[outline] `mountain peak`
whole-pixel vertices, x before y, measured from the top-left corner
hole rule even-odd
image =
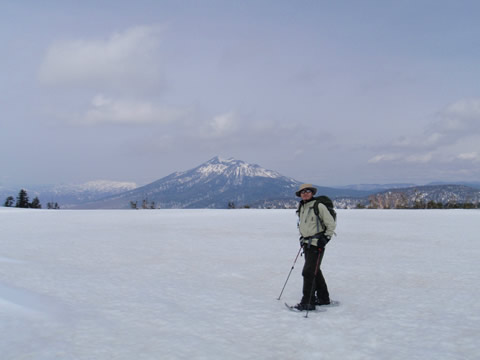
[[[233,157],[226,159],[219,156],[215,156],[215,157],[206,162],[206,164],[215,164],[219,163],[226,164],[236,163],[238,162],[243,163],[243,161],[234,159]]]
[[[280,178],[284,176],[275,171],[265,169],[255,164],[250,164],[243,161],[232,158],[225,159],[217,156],[196,168],[196,172],[201,173],[202,176],[221,175],[239,180],[244,177],[253,177],[276,178]]]
[[[292,207],[295,203],[294,191],[298,187],[299,183],[274,171],[265,169],[255,164],[249,164],[243,161],[232,158],[225,159],[217,156],[194,168],[188,170],[171,174],[150,184],[135,189],[118,196],[113,196],[95,203],[86,205],[93,207],[114,208],[131,206],[132,202],[139,204],[153,202],[157,208],[225,208],[233,203],[240,206],[247,205],[257,207]]]

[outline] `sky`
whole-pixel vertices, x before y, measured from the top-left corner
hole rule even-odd
[[[415,1],[212,1],[151,1],[1,1],[0,19],[0,86],[1,100],[0,185],[81,183],[96,180],[128,181],[143,185],[175,172],[192,168],[216,156],[239,159],[276,171],[300,181],[330,186],[364,183],[427,183],[433,181],[480,181],[480,3],[476,1],[419,0]]]

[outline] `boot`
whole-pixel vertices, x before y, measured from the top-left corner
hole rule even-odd
[[[308,304],[300,303],[296,305],[295,304],[294,308],[300,311],[310,311],[315,310],[315,305],[313,304]]]
[[[321,300],[317,297],[315,297],[315,305],[320,306],[325,305],[329,305],[331,303],[329,299],[327,300]]]

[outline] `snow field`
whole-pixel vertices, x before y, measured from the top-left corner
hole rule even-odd
[[[0,209],[0,320],[2,359],[72,359],[427,359],[476,359],[480,350],[479,259],[478,226],[480,212],[475,210],[339,210],[337,235],[328,246],[322,267],[333,299],[341,300],[342,305],[320,313],[311,313],[307,319],[284,308],[283,302],[297,303],[301,295],[303,257],[299,257],[281,300],[276,301],[298,249],[295,211],[291,210],[122,210],[63,211]]]

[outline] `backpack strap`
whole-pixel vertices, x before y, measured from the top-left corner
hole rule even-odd
[[[320,233],[319,223],[321,225],[325,232],[326,231],[326,227],[324,221],[320,218],[318,206],[321,201],[317,199],[318,200],[315,200],[314,208],[314,212],[317,218],[317,233]]]

